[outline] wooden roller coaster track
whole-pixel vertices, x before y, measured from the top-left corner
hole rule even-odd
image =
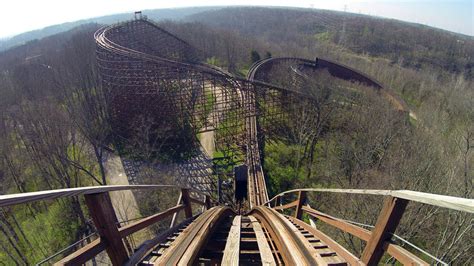
[[[104,186],[53,190],[0,196],[0,207],[66,197],[84,196],[86,204],[97,231],[96,239],[60,260],[57,265],[82,265],[105,250],[113,265],[187,265],[193,264],[214,265],[377,265],[385,252],[404,265],[429,265],[424,260],[391,240],[409,202],[415,202],[474,214],[474,200],[404,190],[298,189],[281,193],[269,200],[263,171],[259,143],[261,134],[278,134],[277,122],[270,125],[258,123],[260,118],[277,121],[293,103],[312,100],[301,92],[272,85],[268,74],[275,65],[285,63],[300,68],[325,68],[332,75],[342,79],[359,82],[380,91],[398,110],[407,111],[406,104],[374,80],[348,67],[323,59],[313,61],[299,58],[279,58],[263,60],[253,65],[247,79],[239,78],[217,68],[201,63],[198,51],[189,44],[145,19],[135,20],[102,28],[95,34],[99,67],[103,85],[112,96],[109,104],[114,128],[123,139],[131,138],[133,123],[143,114],[151,117],[155,126],[176,130],[176,121],[190,124],[194,133],[211,130],[216,130],[216,146],[225,152],[242,152],[248,171],[248,209],[234,210],[213,199],[213,195],[189,188],[189,184],[178,186],[154,185]],[[322,194],[354,194],[384,197],[384,203],[374,227],[370,230],[345,220],[337,218],[310,207],[308,193]],[[180,190],[178,205],[120,227],[109,194],[114,190],[163,190]],[[357,257],[315,226],[305,222],[309,217],[354,236],[366,243],[361,256]],[[172,217],[184,212],[183,220],[177,222],[174,217],[170,227],[145,241],[134,249],[128,247],[125,240],[133,234]],[[210,111],[206,98],[210,91],[216,102]],[[178,145],[184,140],[177,138],[169,146]]]

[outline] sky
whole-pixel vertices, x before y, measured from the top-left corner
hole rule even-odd
[[[275,0],[242,0],[238,1],[220,0],[174,0],[170,1],[156,0],[0,0],[0,38],[12,36],[23,32],[41,28],[52,25],[100,16],[149,9],[202,6],[242,5],[263,6],[288,6],[310,8],[327,9],[372,15],[419,23],[469,35],[474,36],[473,0],[311,0],[295,0],[291,1]]]

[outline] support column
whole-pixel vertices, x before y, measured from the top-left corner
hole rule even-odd
[[[184,210],[186,218],[191,218],[192,216],[192,209],[189,192],[189,189],[184,188],[181,190],[182,196],[182,200],[185,207],[184,206]]]
[[[117,225],[118,221],[114,210],[112,204],[109,194],[106,191],[105,193],[87,194],[85,196],[85,201],[91,216],[101,238],[107,244],[106,250],[113,265],[123,265],[128,259],[128,255],[125,246],[119,233]]]
[[[400,221],[408,202],[407,200],[402,199],[389,196],[389,197],[385,199],[383,208],[378,218],[377,222],[369,240],[365,248],[361,257],[361,261],[368,265],[377,265],[384,253],[383,245],[385,241],[389,240],[391,235],[396,229]]]
[[[299,191],[298,194],[298,205],[296,206],[295,215],[294,217],[298,219],[302,219],[301,218],[303,212],[302,209],[303,205],[306,201],[306,191]]]

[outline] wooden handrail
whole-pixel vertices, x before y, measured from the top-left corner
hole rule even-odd
[[[85,263],[99,253],[106,250],[111,260],[114,265],[120,265],[128,259],[128,255],[122,239],[132,234],[183,210],[184,210],[187,218],[192,218],[192,210],[191,203],[196,203],[205,206],[209,209],[211,205],[211,200],[209,195],[198,190],[172,185],[110,185],[106,186],[96,186],[61,189],[5,195],[0,195],[0,207],[29,203],[44,200],[50,200],[63,197],[68,197],[84,195],[91,216],[96,226],[100,238],[74,252],[57,263],[57,265],[75,265]],[[160,188],[176,188],[181,190],[182,200],[178,205],[159,213],[149,216],[120,228],[117,227],[118,221],[110,199],[109,192],[122,190],[143,189],[157,189]],[[189,192],[196,192],[205,196],[205,200],[203,201],[190,197]]]
[[[298,205],[298,201],[294,201],[287,204],[283,205],[281,205],[273,207],[273,209],[278,210],[282,210],[295,207]]]
[[[357,237],[365,241],[369,240],[371,236],[371,232],[361,227],[351,224],[338,218],[336,218],[311,208],[307,206],[302,206],[302,210],[309,215],[322,221],[330,225]]]
[[[185,208],[186,207],[182,204],[176,206],[159,213],[149,216],[138,221],[120,228],[119,229],[120,234],[122,238],[123,238],[129,235],[145,228],[167,217],[179,212]]]
[[[303,189],[297,189],[283,192],[277,195],[265,203],[271,206],[273,201],[281,201],[284,195],[291,193],[298,193],[298,205],[295,212],[295,217],[301,217],[301,210],[309,215],[355,236],[367,242],[367,244],[362,254],[361,260],[364,264],[371,265],[376,265],[380,260],[385,251],[401,262],[419,265],[427,265],[427,263],[401,247],[389,242],[391,237],[403,215],[406,207],[410,201],[455,210],[471,213],[474,213],[474,200],[470,199],[406,190],[376,190],[354,189],[338,189],[307,188]],[[368,195],[380,195],[385,197],[385,204],[380,213],[373,231],[369,231],[340,219],[335,218],[306,206],[301,207],[303,195],[307,192],[339,193]],[[285,209],[293,205],[296,202],[292,202],[281,206],[274,206],[273,209]]]
[[[70,197],[74,196],[91,194],[115,191],[124,190],[149,189],[168,188],[174,188],[183,189],[183,187],[172,185],[107,185],[105,186],[95,186],[72,188],[50,190],[33,192],[10,194],[4,195],[0,195],[0,207],[22,204],[38,201],[45,200],[49,200],[62,197]],[[191,191],[196,192],[205,195],[208,195],[200,191],[189,188],[185,188]]]
[[[303,206],[302,209],[305,213],[345,232],[349,233],[362,240],[368,242],[371,238],[372,232],[356,225],[351,224],[343,220],[333,217],[329,215],[316,210],[308,206]],[[401,247],[388,241],[384,241],[382,249],[386,251],[390,255],[405,265],[427,265],[429,264],[419,258],[415,255]]]
[[[193,203],[198,204],[203,206],[207,206],[206,202],[200,200],[192,197],[190,197],[190,202]]]
[[[99,238],[95,240],[83,247],[72,253],[66,257],[55,263],[54,265],[80,265],[85,263],[93,257],[105,250],[107,246],[106,243]]]
[[[341,193],[350,194],[375,195],[388,196],[408,200],[412,202],[416,202],[434,206],[436,206],[465,212],[474,213],[474,199],[470,199],[450,196],[435,194],[406,190],[388,190],[354,189],[335,189],[313,188],[306,188],[302,189],[296,189],[282,192],[263,204],[265,205],[286,194],[300,192],[300,191],[313,192]]]

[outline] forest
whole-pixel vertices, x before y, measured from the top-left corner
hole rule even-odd
[[[323,118],[309,128],[303,119],[292,119],[285,140],[264,142],[264,167],[271,196],[289,189],[307,187],[386,189],[404,189],[469,198],[473,198],[474,158],[474,37],[405,22],[340,12],[299,9],[234,7],[189,14],[180,21],[165,20],[157,22],[159,26],[175,34],[200,50],[207,63],[220,67],[240,77],[245,77],[252,63],[262,58],[291,56],[312,59],[317,57],[330,59],[366,73],[391,89],[407,103],[410,110],[410,117],[402,117],[387,103],[372,93],[341,93],[337,88],[352,86],[340,81],[333,81],[324,73],[313,73],[314,79],[304,86],[315,98],[318,106],[305,108],[301,112],[316,112]],[[71,30],[28,42],[0,53],[0,193],[4,194],[108,184],[104,163],[109,153],[118,149],[105,104],[108,95],[99,82],[93,34],[101,24],[82,24]],[[7,265],[27,265],[36,263],[91,234],[94,229],[84,203],[78,196],[65,199],[1,208],[0,229],[0,261]],[[474,217],[470,214],[417,205],[409,207],[397,233],[446,262],[456,265],[468,265],[473,258],[474,246],[472,242]],[[381,202],[361,201],[357,197],[351,198],[318,196],[314,199],[320,209],[335,216],[374,225]],[[163,206],[157,206],[145,200],[147,195],[137,195],[144,204],[140,208],[142,215],[168,208],[172,200],[165,194],[157,194],[148,200],[163,200]],[[328,229],[332,236],[357,255],[361,253],[363,244],[348,235]],[[173,183],[169,177],[143,181],[150,183]],[[274,75],[275,83],[285,87],[285,75]],[[358,104],[335,104],[344,101]],[[66,254],[61,252],[55,260]],[[336,200],[338,208],[331,205]],[[349,200],[355,204],[345,204]]]

